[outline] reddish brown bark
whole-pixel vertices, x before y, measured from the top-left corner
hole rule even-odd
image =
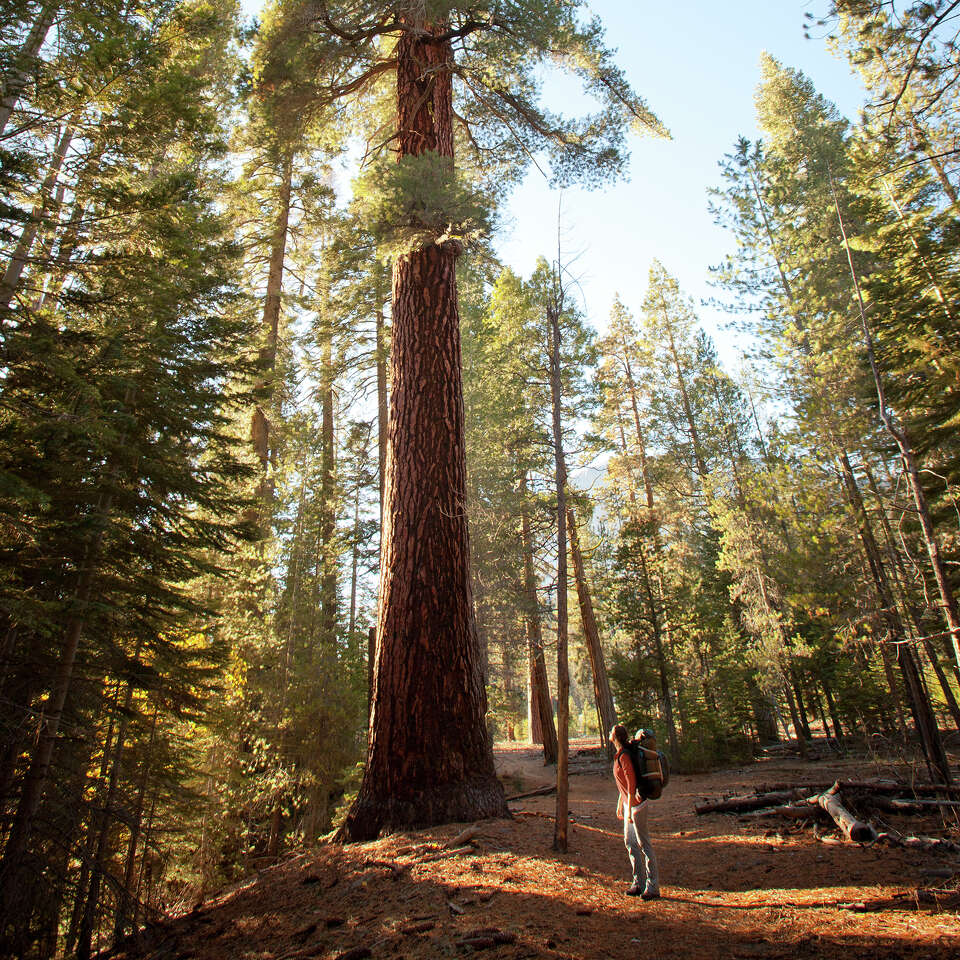
[[[485,725],[486,701],[472,605],[465,499],[465,449],[458,306],[455,272],[459,246],[449,242],[419,248],[396,259],[393,267],[392,392],[389,426],[380,594],[373,702],[367,766],[361,788],[339,837],[366,841],[387,830],[509,815],[501,785],[495,775],[491,742]],[[453,160],[451,49],[448,41],[436,39],[445,26],[411,21],[396,46],[398,145],[400,157],[434,151]]]

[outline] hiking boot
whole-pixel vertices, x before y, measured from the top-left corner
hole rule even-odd
[[[638,884],[635,883],[629,887],[626,892],[627,896],[643,896],[643,888]]]
[[[660,892],[658,888],[647,887],[642,891],[641,896],[642,900],[647,901],[660,898]]]

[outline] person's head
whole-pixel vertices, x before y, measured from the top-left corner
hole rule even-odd
[[[609,737],[610,742],[615,744],[621,748],[625,747],[628,742],[628,733],[626,727],[621,724],[617,724],[611,729]]]

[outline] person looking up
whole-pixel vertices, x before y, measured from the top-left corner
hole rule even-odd
[[[613,763],[613,773],[618,789],[617,817],[624,822],[624,842],[632,869],[632,883],[626,892],[628,896],[640,896],[644,901],[659,898],[658,866],[648,829],[648,804],[639,793],[633,762],[631,758],[627,730],[623,725],[617,724],[610,731],[609,739],[617,751]]]

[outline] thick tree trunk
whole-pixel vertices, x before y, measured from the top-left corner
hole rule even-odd
[[[526,475],[521,483],[521,531],[524,556],[524,586],[526,605],[526,621],[533,704],[532,713],[537,725],[531,727],[534,734],[539,731],[541,739],[533,741],[543,743],[545,763],[549,764],[556,763],[558,746],[543,647],[542,628],[534,567],[533,546],[528,507],[526,501]]]
[[[780,738],[777,726],[777,719],[769,699],[762,690],[754,677],[748,677],[747,685],[758,733],[758,737],[761,745],[779,743]]]
[[[339,838],[365,841],[386,830],[509,815],[502,787],[495,774],[491,744],[485,724],[486,705],[472,605],[465,498],[465,444],[456,274],[457,244],[449,241],[414,250],[396,259],[393,270],[392,390],[374,692],[367,765],[360,790]],[[446,26],[425,24],[412,16],[393,51],[397,61],[398,149],[401,157],[434,151],[453,160],[451,49],[449,41],[435,38]]]
[[[564,448],[561,403],[560,339],[559,324],[562,296],[558,296],[549,311],[551,339],[550,370],[552,405],[553,439],[555,458],[555,482],[557,501],[556,525],[557,529],[557,720],[558,731],[557,797],[553,848],[561,853],[567,850],[568,821],[569,697],[567,583],[566,481],[567,477]]]
[[[608,738],[616,719],[613,700],[593,605],[586,577],[573,510],[568,505],[567,518],[571,553],[583,629],[592,669],[595,699],[600,725],[600,736],[609,758],[613,759],[614,751]]]

